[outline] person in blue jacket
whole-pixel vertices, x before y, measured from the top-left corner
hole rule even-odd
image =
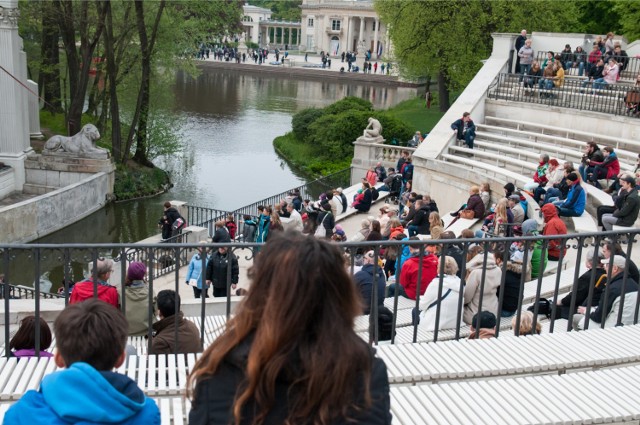
[[[200,246],[197,253],[191,258],[188,268],[186,278],[186,282],[188,285],[193,283],[192,280],[196,280],[196,286],[192,286],[195,298],[200,298],[203,291],[204,293],[204,297],[208,299],[208,286],[205,282],[204,292],[202,289],[202,283],[206,274],[206,267],[210,259],[210,256],[207,252],[207,248],[204,246]],[[205,269],[203,269],[203,256],[206,255],[205,265]],[[200,241],[200,244],[204,245],[208,241]],[[205,272],[203,276],[203,271]]]
[[[471,149],[473,149],[475,136],[476,136],[475,131],[476,127],[470,116],[470,112],[464,112],[462,118],[455,121],[451,124],[451,129],[455,131],[457,140],[464,140],[467,146]]]
[[[554,203],[558,208],[559,212],[559,216],[570,217],[577,217],[582,215],[585,209],[586,203],[586,193],[584,189],[581,185],[581,181],[577,173],[573,172],[567,176],[567,180],[571,185],[566,200]]]
[[[160,414],[156,403],[145,395],[135,382],[126,376],[112,371],[122,365],[126,357],[125,352],[128,330],[127,320],[121,311],[98,299],[90,299],[83,302],[70,305],[60,313],[54,325],[57,348],[54,359],[57,366],[64,369],[48,375],[41,381],[40,390],[30,390],[6,412],[3,424],[17,425],[120,424],[132,425],[139,424],[160,424]]]

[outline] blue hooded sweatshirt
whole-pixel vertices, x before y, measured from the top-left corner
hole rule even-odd
[[[85,363],[78,362],[67,369],[46,376],[42,381],[40,391],[30,390],[8,410],[4,418],[4,424],[8,425],[101,424],[160,424],[160,412],[154,401],[146,397],[134,381],[124,375],[112,372],[102,372]]]

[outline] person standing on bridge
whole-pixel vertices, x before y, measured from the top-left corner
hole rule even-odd
[[[231,289],[235,290],[239,279],[239,273],[238,260],[236,256],[228,251],[228,247],[219,247],[216,253],[212,255],[207,265],[207,269],[206,274],[207,284],[213,286],[213,297],[227,297],[227,281],[230,281]],[[231,262],[231,266],[229,268],[229,262]],[[229,277],[229,271],[231,274]]]

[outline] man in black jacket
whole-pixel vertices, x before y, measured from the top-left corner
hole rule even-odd
[[[181,217],[180,213],[173,207],[169,201],[166,201],[163,206],[164,206],[164,212],[162,217],[157,224],[162,227],[162,239],[168,239],[173,236],[177,235],[180,231],[179,229],[175,231],[172,228],[175,221]]]
[[[615,255],[603,260],[605,270],[609,268],[608,261],[612,262],[611,280],[607,283],[605,291],[609,294],[602,293],[598,305],[595,311],[591,311],[589,318],[592,322],[599,324],[606,320],[614,305],[616,299],[623,295],[623,285],[624,287],[624,295],[638,291],[638,283],[628,275],[625,283],[624,280],[624,271],[627,261],[623,256]],[[586,307],[578,307],[578,315],[574,315],[573,321],[574,329],[579,329],[583,327],[580,323],[586,311]],[[636,306],[624,305],[625,310]]]
[[[622,199],[619,200],[620,208],[615,210],[610,214],[606,213],[602,215],[602,225],[606,231],[612,230],[614,225],[629,227],[633,226],[638,216],[640,209],[640,200],[636,187],[636,179],[630,175],[626,175],[619,179],[622,192],[620,196]]]
[[[379,307],[384,305],[386,281],[382,266],[375,266],[375,274],[374,271],[374,251],[368,251],[363,258],[363,266],[361,270],[354,274],[354,279],[357,287],[362,297],[363,303],[363,314],[370,314],[370,310],[372,303],[374,281],[375,279],[375,286],[377,289],[377,303]]]
[[[230,269],[231,275],[231,289],[236,289],[239,277],[239,269],[237,257],[235,255],[228,253],[228,249],[225,247],[220,247],[215,254],[212,255],[207,265],[206,277],[208,285],[213,285],[213,297],[227,297],[227,283],[229,266],[228,265],[229,261],[231,261],[231,265]]]

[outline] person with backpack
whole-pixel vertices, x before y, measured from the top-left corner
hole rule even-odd
[[[182,229],[185,225],[185,220],[181,216],[179,212],[173,207],[169,201],[167,201],[163,204],[164,210],[163,215],[157,224],[162,228],[162,239],[165,240],[175,236],[180,233]]]
[[[412,158],[408,157],[403,165],[402,164],[401,173],[403,178],[403,182],[406,183],[407,181],[411,181],[413,176],[413,170],[414,168],[412,162]]]

